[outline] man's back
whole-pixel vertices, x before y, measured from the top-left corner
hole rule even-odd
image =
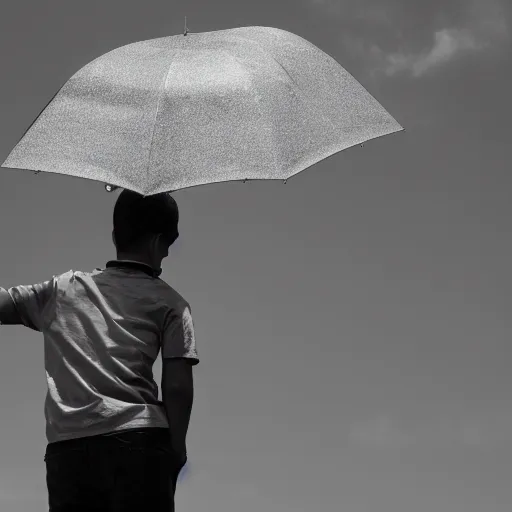
[[[96,269],[92,272],[69,271],[39,285],[12,287],[9,291],[25,325],[43,333],[45,346],[45,364],[48,387],[45,409],[47,439],[49,443],[123,430],[150,427],[169,427],[163,404],[158,398],[158,387],[153,378],[152,367],[161,348],[163,358],[188,358],[193,366],[199,362],[189,304],[180,294],[163,281],[152,276],[142,265],[113,260],[103,269]]]

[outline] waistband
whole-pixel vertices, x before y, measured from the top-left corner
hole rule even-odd
[[[137,428],[125,429],[113,431],[106,433],[88,436],[53,442],[48,444],[49,447],[70,446],[82,444],[115,436],[118,437],[133,437],[142,434],[160,436],[169,436],[170,432],[169,428],[163,427],[139,427]]]

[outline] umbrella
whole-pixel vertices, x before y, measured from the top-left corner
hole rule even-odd
[[[73,75],[53,97],[8,156],[2,167],[14,168],[63,174],[103,182],[109,191],[120,187],[135,191],[145,196],[206,184],[238,180],[285,180],[337,152],[371,139],[403,130],[396,120],[336,60],[302,37],[278,28],[250,26],[209,32],[182,34],[137,42],[120,47],[93,60]]]

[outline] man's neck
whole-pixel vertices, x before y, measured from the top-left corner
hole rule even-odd
[[[162,268],[154,268],[147,264],[142,262],[124,258],[122,259],[118,258],[115,260],[111,260],[107,262],[106,267],[108,268],[113,267],[130,268],[134,268],[140,270],[149,275],[153,277],[159,277],[162,272]]]
[[[148,259],[143,257],[144,256],[133,255],[121,254],[117,254],[117,255],[116,259],[122,261],[133,261],[151,266],[152,266]]]

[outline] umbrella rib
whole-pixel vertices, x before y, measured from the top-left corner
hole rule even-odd
[[[241,36],[237,36],[232,39],[239,39],[244,41],[253,43],[265,56],[270,56],[283,70],[294,84],[300,95],[302,99],[303,104],[310,109],[314,116],[318,116],[314,109],[310,106],[309,102],[302,91],[297,83],[284,66],[272,55],[263,48],[258,42],[246,37]],[[328,121],[331,125],[335,132],[336,131],[336,127],[332,120],[328,118],[323,114],[321,114],[323,119]]]
[[[46,109],[63,89],[67,82],[60,87],[60,88],[53,96],[48,102],[45,107],[41,110],[37,117],[34,119],[30,125],[19,139],[15,146],[16,147],[22,140],[29,131],[36,123],[39,120]],[[5,162],[0,166],[0,167],[4,167]],[[41,171],[36,171],[37,174]]]
[[[150,144],[146,174],[146,184],[149,180],[149,174],[151,161],[151,157],[154,138],[155,137],[156,125],[161,103],[165,92],[165,86],[167,82],[173,62],[171,61],[169,65],[162,84],[159,97],[155,114]],[[172,55],[174,56],[176,52]]]
[[[268,54],[284,71],[296,87],[302,99],[304,104],[310,109],[314,116],[317,116],[317,114],[308,101],[297,82],[293,78],[285,67],[272,55]],[[322,118],[330,123],[334,131],[336,131],[336,127],[332,121],[332,120],[328,118],[322,113]]]
[[[235,59],[239,65],[243,68],[242,64],[236,55],[232,55],[226,52],[225,52],[227,55]],[[256,101],[258,109],[261,115],[261,117],[267,119],[258,101],[257,103]],[[274,158],[274,166],[277,172],[281,170],[279,166],[277,165],[276,158]],[[277,151],[273,151],[273,155],[274,155],[278,152]],[[276,141],[272,140],[272,144]],[[250,79],[252,83],[252,81],[251,77],[248,78]],[[246,41],[248,39],[242,38]],[[274,145],[274,150],[275,148],[275,143]]]
[[[275,57],[271,56],[272,58],[285,72],[295,85],[302,99],[304,104],[310,109],[314,116],[318,115],[312,107],[297,83],[290,74],[287,70]],[[324,120],[328,121],[331,125],[334,131],[336,131],[336,127],[332,121],[332,120],[327,117],[322,113],[321,115]]]

